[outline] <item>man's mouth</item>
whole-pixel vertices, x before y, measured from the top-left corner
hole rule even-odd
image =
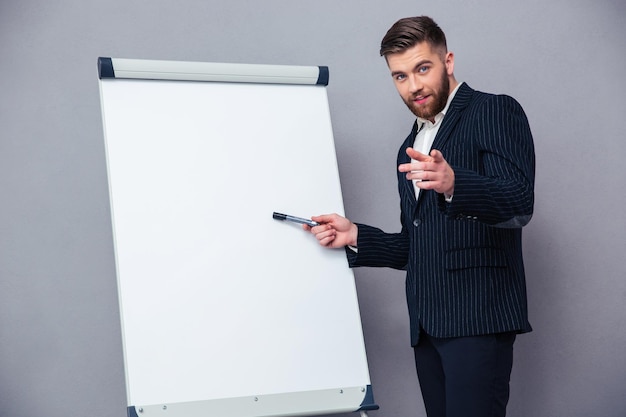
[[[419,105],[421,105],[425,104],[429,97],[428,95],[426,96],[416,96],[413,100],[413,102]]]

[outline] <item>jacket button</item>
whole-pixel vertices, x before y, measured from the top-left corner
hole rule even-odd
[[[417,219],[416,218],[413,222],[413,224],[416,228],[417,227],[421,224],[421,220]]]

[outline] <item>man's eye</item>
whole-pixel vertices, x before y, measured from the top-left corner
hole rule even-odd
[[[423,73],[428,71],[429,67],[427,66],[423,66],[418,68],[418,72]]]
[[[398,81],[404,80],[406,77],[406,75],[402,74],[397,74],[396,76],[395,74],[395,79]]]

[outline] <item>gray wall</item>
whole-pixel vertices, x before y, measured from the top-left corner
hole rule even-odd
[[[0,17],[0,416],[124,416],[125,394],[110,219],[96,64],[97,56],[134,58],[330,66],[329,95],[346,210],[350,217],[393,231],[399,230],[395,172],[395,153],[413,121],[394,89],[377,47],[386,29],[401,16],[431,14],[447,32],[450,49],[456,53],[456,76],[475,88],[514,95],[526,109],[535,136],[537,157],[536,215],[524,233],[531,320],[536,331],[518,339],[509,411],[512,417],[626,416],[626,269],[624,258],[626,251],[626,142],[617,125],[626,115],[624,71],[626,67],[626,6],[622,0],[489,1],[327,0],[308,2],[289,0],[199,0],[167,1],[1,0]],[[402,272],[362,268],[356,274],[373,388],[381,410],[371,416],[424,416],[409,345]]]

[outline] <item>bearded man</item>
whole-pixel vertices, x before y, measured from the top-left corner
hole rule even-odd
[[[406,270],[406,293],[410,323],[411,340],[423,399],[428,417],[505,417],[516,334],[532,331],[528,321],[525,276],[522,255],[522,227],[529,222],[533,212],[535,161],[533,140],[526,116],[519,103],[509,96],[489,94],[474,90],[454,77],[454,54],[448,51],[444,33],[430,17],[421,16],[398,20],[382,39],[380,53],[385,59],[396,89],[416,119],[398,154],[398,185],[401,207],[401,232],[391,233],[332,214],[311,217],[321,225],[313,227],[302,226],[314,234],[321,245],[331,248],[345,248],[351,267],[388,267]]]

